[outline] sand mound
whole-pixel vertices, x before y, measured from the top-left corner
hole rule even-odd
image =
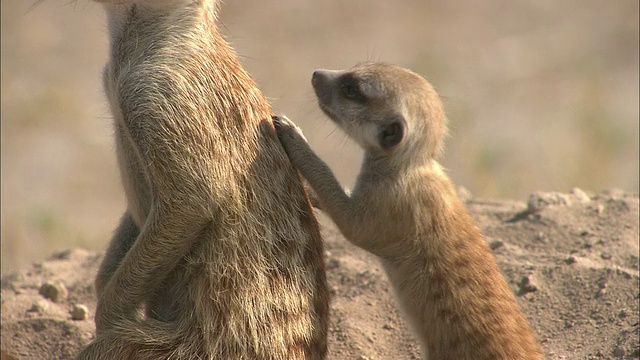
[[[549,359],[639,358],[639,275],[638,270],[639,204],[638,195],[613,190],[594,195],[576,189],[569,194],[553,193],[534,193],[527,203],[511,201],[469,200],[468,206],[484,233],[507,280],[518,297],[519,303],[537,333]],[[69,359],[90,340],[94,329],[92,319],[95,303],[92,284],[101,255],[74,248],[55,255],[45,262],[19,272],[2,277],[2,359]],[[330,332],[330,359],[419,359],[418,347],[397,310],[386,279],[375,258],[345,241],[328,219],[320,216],[326,243],[328,276],[333,296]]]

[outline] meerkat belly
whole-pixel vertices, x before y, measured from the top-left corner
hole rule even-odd
[[[424,271],[414,259],[408,258],[403,262],[392,262],[381,258],[380,262],[388,277],[393,289],[394,293],[399,300],[398,304],[405,317],[409,322],[412,329],[419,335],[424,336],[423,317],[425,309],[424,303],[425,297],[429,290],[429,282]]]

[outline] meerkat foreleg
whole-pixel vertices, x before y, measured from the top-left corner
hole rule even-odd
[[[100,266],[95,282],[95,286],[97,297],[100,298],[106,286],[127,253],[133,245],[140,232],[139,228],[135,222],[131,213],[127,211],[122,217],[118,226],[113,235]]]
[[[342,230],[350,234],[349,228],[354,227],[341,220],[352,219],[354,212],[348,189],[342,187],[329,167],[324,161],[320,159],[310,147],[300,128],[285,116],[274,116],[273,121],[279,138],[289,157],[292,164],[306,180],[313,191],[309,192],[312,204],[327,213]]]
[[[100,333],[104,330],[112,327],[123,319],[130,320],[135,318],[143,303],[177,265],[179,261],[191,247],[191,243],[194,238],[204,227],[205,223],[199,223],[198,218],[192,221],[185,221],[184,216],[166,211],[164,206],[153,210],[130,249],[126,254],[108,282],[104,288],[102,294],[98,299],[95,316],[96,332]]]
[[[316,199],[324,210],[337,216],[347,215],[349,204],[349,198],[326,163],[320,159],[310,147],[300,128],[285,116],[274,117],[274,123],[279,138],[289,157],[292,164],[302,175],[307,181],[313,192],[311,194],[315,193]]]

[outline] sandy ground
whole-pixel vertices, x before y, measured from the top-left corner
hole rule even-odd
[[[586,194],[578,189],[569,194],[536,193],[529,205],[521,202],[471,199],[468,206],[484,233],[508,282],[536,333],[549,359],[636,359],[640,357],[639,332],[639,275],[638,270],[639,202],[638,195],[614,190],[597,194]],[[84,250],[73,249],[55,255],[46,261],[2,277],[2,359],[69,359],[92,338],[93,328],[92,315],[96,305],[92,283],[101,255]],[[332,293],[329,359],[349,360],[358,359],[419,359],[418,348],[398,311],[385,276],[374,257],[348,243],[337,231],[329,220],[320,214],[326,245],[328,277]],[[73,309],[79,304],[84,305],[89,309],[83,320],[72,320]],[[536,290],[525,292],[521,286],[524,277]],[[43,283],[51,285],[62,292],[43,291]]]

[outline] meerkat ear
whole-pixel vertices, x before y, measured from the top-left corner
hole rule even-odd
[[[404,137],[405,129],[405,123],[403,118],[399,115],[394,115],[391,119],[381,126],[378,137],[379,137],[380,146],[384,149],[389,149],[395,146],[401,142]]]

